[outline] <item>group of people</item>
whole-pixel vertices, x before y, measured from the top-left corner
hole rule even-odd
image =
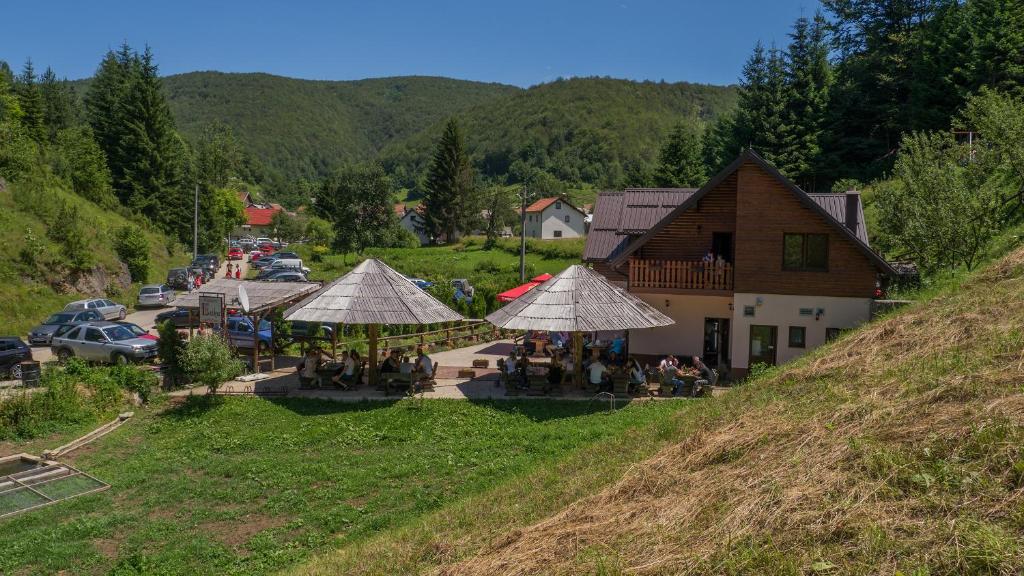
[[[231,279],[232,278],[237,279],[241,279],[241,264],[234,265],[229,261],[226,266],[226,271],[225,278]]]
[[[363,361],[358,351],[354,349],[342,352],[340,360],[317,346],[311,346],[296,368],[299,378],[301,388],[310,388],[318,386],[321,381],[320,371],[328,361],[338,362],[338,366],[330,376],[331,383],[343,389],[348,389],[354,386],[361,375],[361,368]],[[385,382],[389,382],[393,374],[410,374],[410,383],[417,384],[434,377],[434,363],[421,347],[417,350],[414,362],[410,362],[408,357],[402,357],[400,349],[391,350],[379,365],[378,370]]]
[[[682,395],[687,387],[687,378],[694,378],[690,395],[697,396],[715,381],[714,372],[697,356],[692,356],[692,367],[683,366],[676,357],[669,353],[659,364],[658,370],[664,381],[670,381],[673,386],[673,395]]]
[[[575,367],[572,354],[561,348],[555,349],[546,362],[532,360],[527,349],[525,347],[512,349],[501,367],[509,384],[521,388],[528,388],[530,366],[540,366],[546,369],[547,391],[564,384],[566,379],[574,373]],[[598,348],[592,348],[590,357],[583,362],[582,368],[590,384],[599,391],[613,391],[612,377],[621,372],[626,375],[630,392],[646,383],[643,369],[638,361],[632,355],[626,359],[610,350],[603,356]]]
[[[320,376],[319,371],[329,359],[340,363],[331,375],[330,380],[334,385],[347,389],[354,385],[362,362],[360,355],[357,350],[342,351],[340,362],[335,356],[329,354],[319,347],[311,346],[306,353],[296,368],[299,375],[300,388],[309,388],[318,386],[320,382]]]
[[[715,255],[713,251],[709,250],[702,258],[702,263],[706,265],[713,264],[717,268],[723,268],[727,262],[721,254]]]

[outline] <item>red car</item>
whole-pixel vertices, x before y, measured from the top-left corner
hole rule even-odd
[[[259,250],[254,250],[249,253],[249,260],[250,262],[254,262],[260,259],[263,255],[261,251]]]
[[[117,322],[132,331],[135,336],[139,338],[157,341],[159,337],[152,334],[145,330],[141,327],[136,324],[128,322]]]
[[[265,244],[260,245],[259,249],[263,255],[270,255],[274,253],[274,245],[267,243],[263,243]]]
[[[244,257],[243,251],[238,247],[233,247],[228,250],[227,255],[229,260],[242,260]]]

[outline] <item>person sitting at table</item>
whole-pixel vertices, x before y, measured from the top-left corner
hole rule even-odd
[[[590,384],[596,387],[598,391],[604,391],[606,385],[608,370],[601,362],[599,358],[595,358],[590,364],[587,369],[589,377]]]
[[[508,358],[506,358],[504,364],[506,379],[509,386],[512,386],[516,380],[518,375],[518,361],[515,349],[513,348],[510,352]]]
[[[347,352],[343,352],[342,360],[342,364],[332,377],[332,382],[346,388],[355,380],[355,373],[360,361],[359,353],[355,350]]]
[[[608,360],[607,365],[610,367],[623,367],[623,361],[619,355],[615,352],[609,350],[608,356]]]
[[[636,389],[646,384],[646,378],[643,369],[635,357],[630,356],[627,363],[629,388],[631,392]]]
[[[678,362],[673,355],[669,354],[661,361],[659,365],[659,369],[661,372],[666,373],[678,366]]]
[[[619,357],[623,356],[625,349],[625,339],[622,337],[617,337],[612,340],[609,346],[609,354],[613,353]]]
[[[547,374],[548,390],[556,386],[560,386],[564,378],[562,360],[562,353],[558,350],[551,358]]]
[[[320,349],[316,347],[310,347],[306,354],[296,367],[296,370],[299,374],[300,389],[309,388],[318,381],[318,370],[322,364],[324,359],[324,355]]]
[[[686,385],[690,383],[693,388],[697,387],[693,384],[695,373],[687,367],[683,366],[681,367],[675,367],[672,373],[673,395],[680,395],[684,390]]]
[[[432,378],[433,374],[433,361],[427,356],[422,348],[418,348],[417,353],[416,360],[413,366],[413,374],[417,375],[417,379],[422,380],[428,380]]]
[[[714,373],[708,366],[704,364],[699,356],[693,356],[692,361],[693,359],[694,368],[697,372],[697,379],[694,383],[693,391],[692,395],[695,397],[699,395],[705,387],[709,386],[714,380]]]
[[[380,366],[380,373],[398,373],[400,370],[400,358],[398,349],[393,349]]]

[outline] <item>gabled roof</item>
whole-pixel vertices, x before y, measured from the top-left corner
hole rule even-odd
[[[631,240],[649,229],[694,193],[695,189],[635,188],[629,188],[622,192],[603,192],[598,195],[593,209],[593,219],[584,249],[583,261],[601,261],[613,258],[628,245]]]
[[[617,252],[611,259],[611,266],[617,267],[623,264],[629,256],[684,212],[697,205],[699,201],[747,162],[755,164],[777,180],[788,190],[807,208],[816,213],[857,246],[859,250],[881,270],[890,275],[896,274],[888,262],[870,248],[867,240],[866,229],[862,237],[858,226],[857,233],[849,230],[843,222],[837,219],[833,212],[838,213],[838,209],[833,207],[830,202],[824,202],[825,207],[778,171],[775,167],[750,149],[746,149],[733,162],[646,231]],[[863,223],[863,214],[859,213],[859,221]],[[845,206],[841,212],[845,215]]]
[[[245,212],[247,224],[251,226],[270,226],[274,215],[282,209],[280,207],[274,208],[260,208],[252,206],[245,208]]]
[[[547,198],[543,198],[536,201],[526,208],[526,213],[535,213],[542,212],[556,202],[560,202],[585,215],[587,214],[576,207],[563,197],[549,197]]]

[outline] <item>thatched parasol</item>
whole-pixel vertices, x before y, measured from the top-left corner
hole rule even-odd
[[[425,324],[462,320],[463,317],[418,287],[405,277],[379,260],[367,259],[352,270],[288,309],[285,313],[285,319],[290,320],[339,324],[358,324],[369,325],[369,345],[370,384],[375,386],[377,379],[377,346],[378,328],[380,324]]]
[[[498,328],[526,330],[564,331],[573,333],[573,349],[576,384],[580,384],[582,376],[582,344],[580,332],[650,328],[675,324],[673,320],[621,288],[610,283],[601,275],[582,265],[573,265],[485,318]]]

